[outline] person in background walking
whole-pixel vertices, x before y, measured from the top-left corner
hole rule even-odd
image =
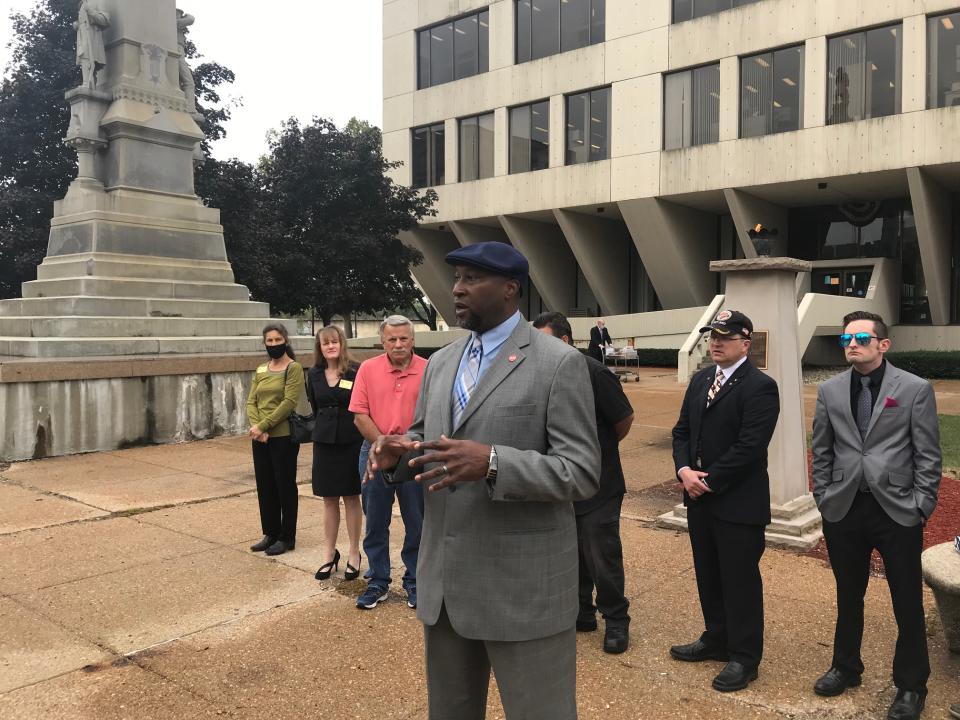
[[[358,366],[350,360],[346,339],[341,329],[335,326],[326,326],[316,334],[315,361],[307,376],[307,396],[314,413],[312,482],[313,494],[324,498],[324,532],[323,563],[315,574],[318,580],[328,579],[333,571],[337,570],[341,556],[336,546],[340,523],[340,499],[344,505],[349,542],[344,580],[352,580],[358,578],[361,559],[359,548],[362,527],[361,486],[357,470],[363,438],[355,425],[349,406]]]
[[[304,374],[302,366],[296,362],[285,325],[278,323],[264,326],[263,341],[270,360],[256,369],[247,402],[247,413],[250,426],[249,435],[252,441],[254,466],[263,538],[251,547],[252,552],[264,551],[269,555],[279,555],[295,548],[298,504],[298,493],[296,479],[298,445],[291,443],[288,417],[295,409],[304,388]]]

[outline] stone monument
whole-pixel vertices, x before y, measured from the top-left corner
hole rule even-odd
[[[175,0],[80,0],[78,9],[76,58],[84,79],[81,85],[65,94],[72,113],[65,143],[78,152],[78,173],[63,199],[55,203],[47,251],[36,281],[23,283],[21,299],[0,301],[0,372],[0,426],[0,460],[99,449],[137,441],[160,441],[204,434],[203,425],[213,423],[210,432],[243,426],[241,387],[233,387],[230,400],[198,400],[189,392],[181,400],[214,418],[222,410],[231,418],[198,422],[166,417],[189,410],[151,408],[145,417],[137,417],[136,404],[150,405],[137,388],[145,376],[156,384],[165,376],[180,398],[189,368],[208,389],[217,383],[208,373],[234,365],[212,359],[238,353],[262,354],[261,330],[270,315],[267,304],[251,301],[247,288],[236,283],[226,253],[218,210],[204,206],[194,192],[194,159],[203,135],[197,123],[193,76],[183,57],[186,29],[195,18],[176,10]],[[68,424],[103,423],[96,417],[104,408],[131,407],[116,427],[98,427],[95,439],[64,440],[85,433]],[[69,359],[75,370],[67,375],[11,365],[9,357]],[[142,360],[206,355],[210,362],[166,363],[162,375],[149,374]],[[78,358],[137,358],[136,366],[110,365],[114,374],[105,378],[102,362],[87,361],[86,370],[76,370]],[[127,387],[102,388],[96,384],[127,377]],[[61,383],[62,387],[45,387],[38,377]],[[242,384],[248,372],[233,379]],[[80,389],[68,383],[89,383]],[[297,343],[309,347],[309,338]]]
[[[755,326],[751,346],[751,361],[776,380],[779,388],[781,410],[768,452],[772,521],[766,530],[768,544],[805,550],[813,548],[821,539],[821,519],[808,485],[801,361],[796,294],[797,275],[801,272],[809,272],[812,266],[809,262],[783,257],[758,257],[749,259],[710,262],[710,271],[727,273],[724,308],[741,310],[750,317]],[[686,528],[686,509],[681,505],[658,519],[658,524],[668,527]]]

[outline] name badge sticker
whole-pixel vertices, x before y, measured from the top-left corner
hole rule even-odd
[[[341,379],[338,384],[338,387],[343,388],[341,389],[351,390],[353,386],[353,381],[345,380],[346,379]]]

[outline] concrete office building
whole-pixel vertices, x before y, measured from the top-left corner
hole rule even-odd
[[[531,260],[531,281],[524,300],[527,314],[553,308],[581,318],[604,314],[614,336],[648,347],[679,347],[703,314],[722,303],[724,277],[708,272],[709,260],[751,257],[759,251],[813,261],[814,268],[797,286],[801,333],[809,358],[827,347],[815,337],[835,332],[839,315],[855,307],[874,307],[892,320],[897,348],[960,349],[960,140],[960,0],[384,0],[384,153],[404,165],[393,174],[398,183],[437,189],[438,214],[403,238],[426,256],[415,275],[447,321],[453,316],[443,255],[460,245],[489,240],[511,242]],[[757,224],[777,232],[758,243],[750,234]]]

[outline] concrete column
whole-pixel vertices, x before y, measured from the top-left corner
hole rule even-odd
[[[507,107],[496,108],[494,115],[494,121],[495,125],[494,132],[494,176],[501,176],[509,174],[509,120]]]
[[[515,35],[515,15],[513,11],[513,2],[509,0],[502,0],[490,4],[489,9],[490,24],[489,31],[489,67],[491,71],[513,65],[515,57],[514,39]]]
[[[583,273],[595,296],[601,304],[604,314],[613,315],[629,313],[629,264],[624,261],[623,249],[629,239],[629,233],[623,224],[573,211],[554,209],[554,214]]]
[[[745,258],[752,258],[758,256],[753,242],[748,233],[758,223],[767,228],[778,230],[778,236],[771,241],[771,256],[787,256],[789,209],[769,202],[738,189],[725,189],[724,194],[733,219],[739,241]]]
[[[564,96],[557,95],[550,98],[549,146],[549,167],[562,167],[565,163],[565,110]]]
[[[947,325],[950,321],[950,295],[952,208],[950,193],[941,186],[920,168],[907,168],[907,174],[921,257],[933,325]]]
[[[739,57],[727,57],[720,60],[720,99],[719,122],[719,141],[734,140],[739,137],[739,118],[738,114],[739,102]]]
[[[777,382],[780,400],[780,413],[768,452],[772,523],[765,529],[769,544],[807,550],[816,545],[820,538],[821,519],[808,488],[801,359],[795,290],[798,273],[811,271],[811,263],[790,258],[754,258],[711,262],[711,271],[726,273],[726,294],[724,308],[742,310],[752,319],[754,327],[753,345],[757,348],[763,339],[767,350],[757,363],[758,367]],[[684,526],[686,517],[682,508],[675,508],[673,512],[660,517],[659,523],[669,526]]]
[[[411,269],[414,276],[443,320],[451,327],[456,326],[456,321],[451,291],[452,287],[452,270],[444,261],[445,255],[461,246],[452,233],[418,228],[413,230],[399,233],[399,238],[403,243],[420,251],[425,259],[421,264]]]
[[[901,91],[902,113],[926,110],[927,48],[927,23],[925,14],[904,18],[902,30],[902,74]]]
[[[714,296],[716,284],[708,269],[708,263],[715,256],[717,239],[717,221],[714,215],[656,198],[644,198],[618,202],[621,213],[663,308],[667,310],[708,305]]]
[[[445,180],[444,184],[451,184],[459,182],[459,131],[457,118],[446,119],[444,123],[444,144]]]
[[[530,268],[530,276],[549,310],[568,314],[575,305],[577,277],[576,260],[569,248],[563,233],[557,225],[532,221],[521,217],[502,215],[498,219],[514,247],[527,257]]]
[[[804,59],[803,100],[803,128],[823,127],[826,123],[826,89],[827,41],[825,35],[814,38],[808,39],[805,46]]]
[[[494,226],[458,221],[450,221],[449,226],[460,245],[464,246],[493,241],[510,244],[510,240],[500,225]]]

